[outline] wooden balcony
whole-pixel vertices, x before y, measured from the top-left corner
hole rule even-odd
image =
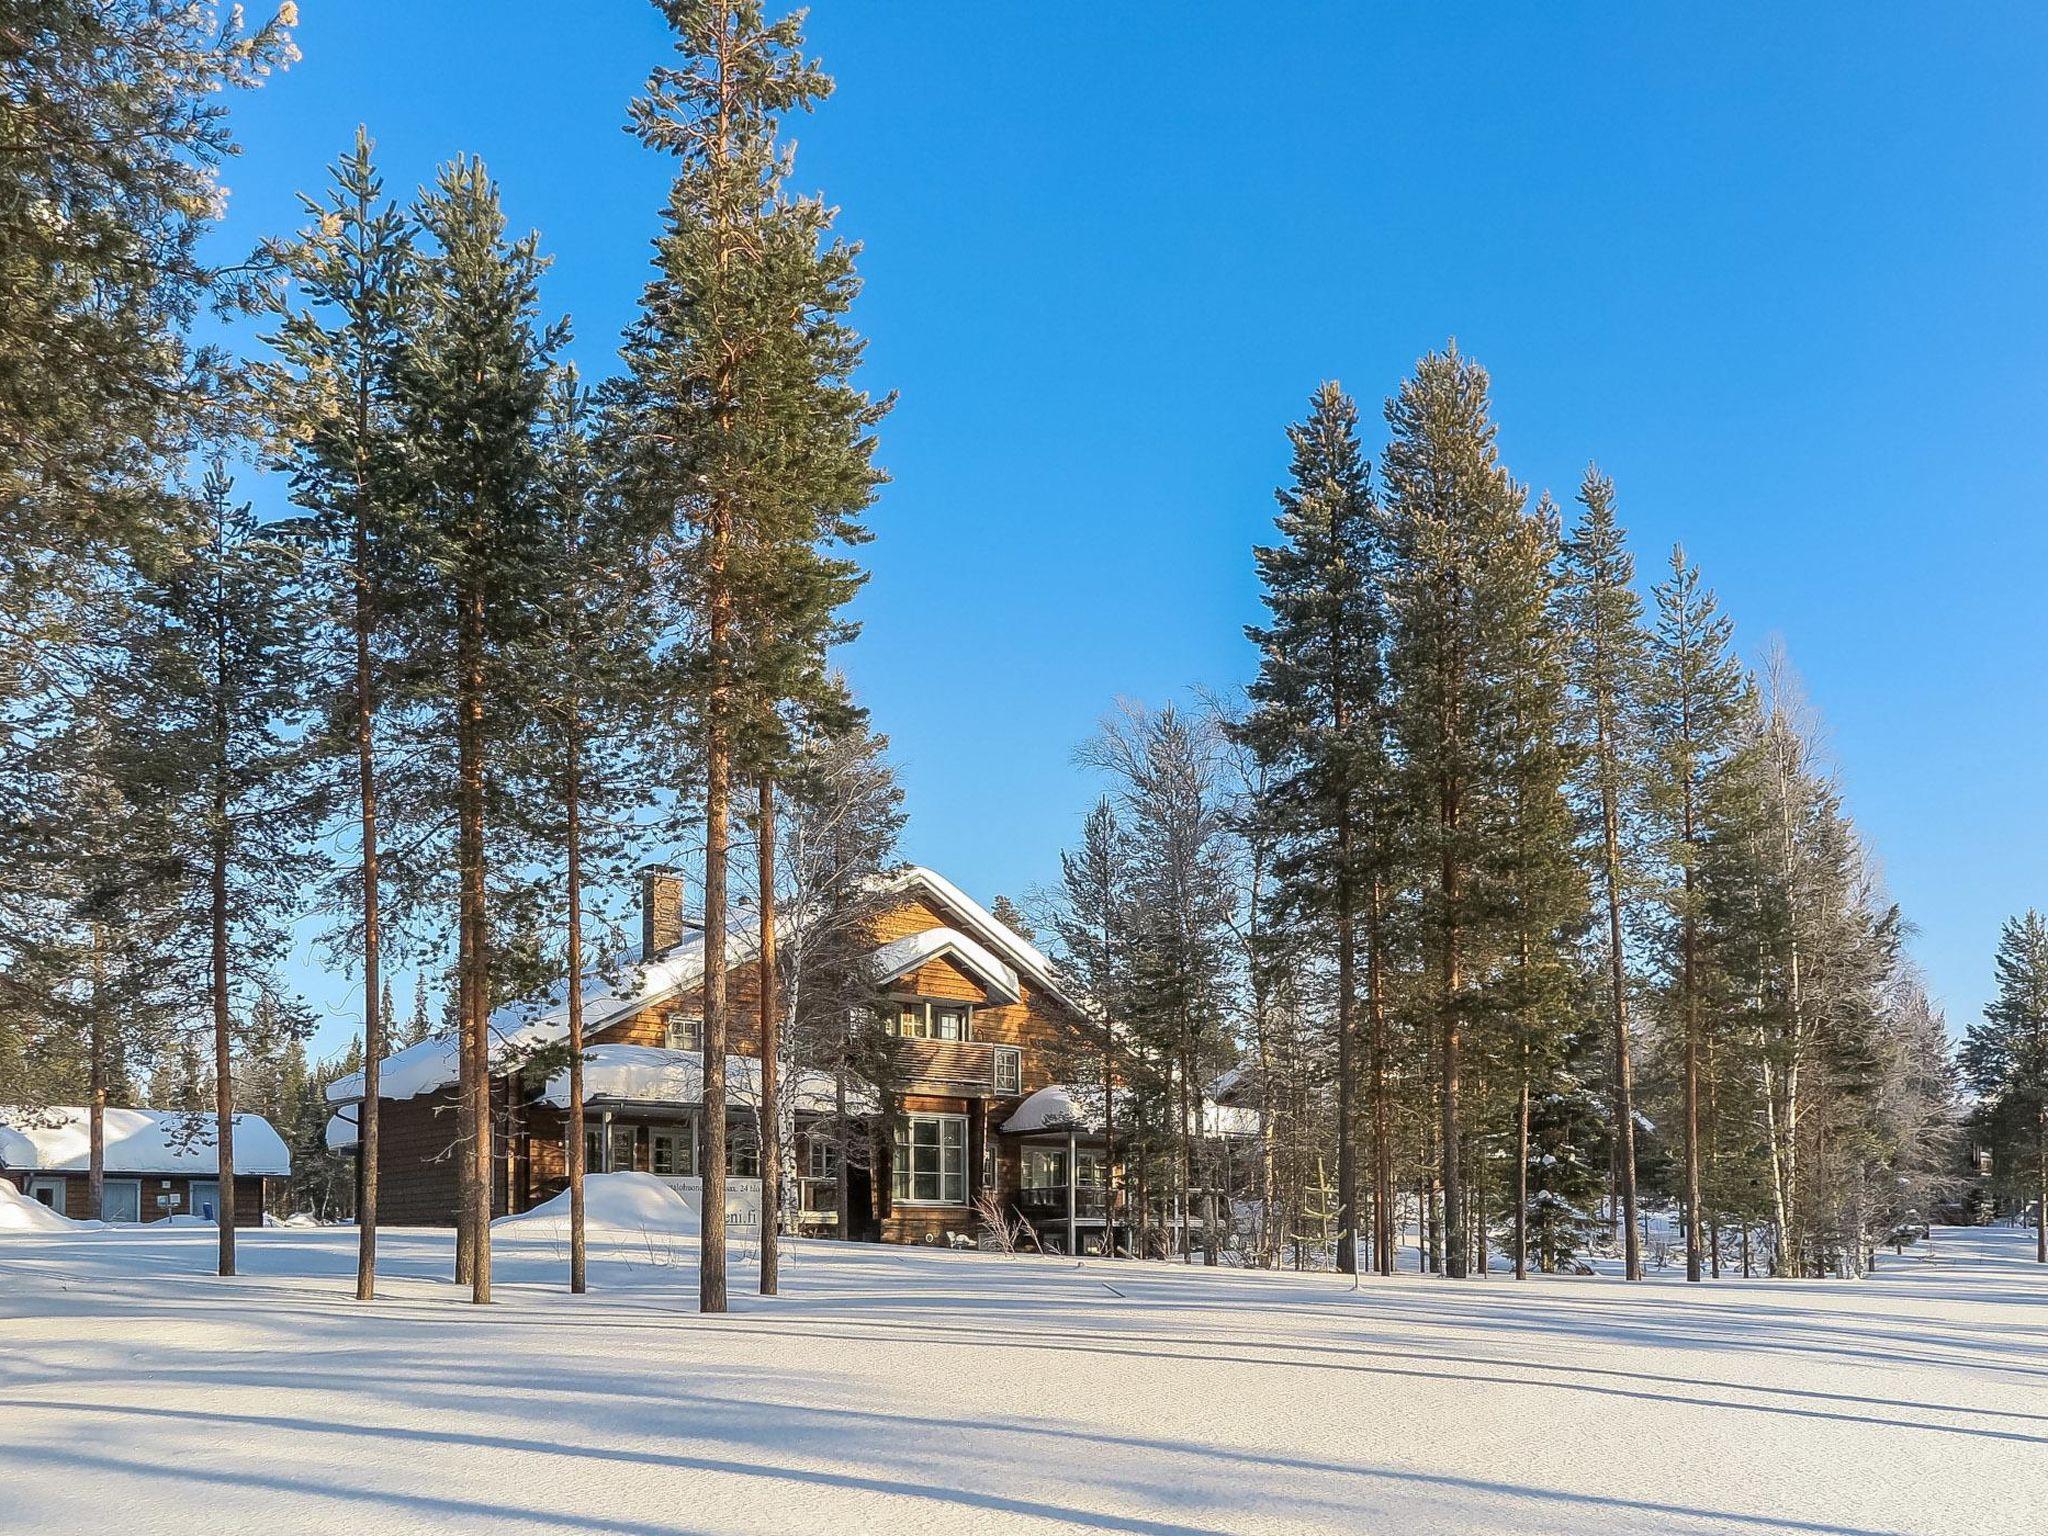
[[[994,1045],[985,1042],[902,1039],[896,1041],[898,1071],[904,1092],[976,1096],[994,1093]]]

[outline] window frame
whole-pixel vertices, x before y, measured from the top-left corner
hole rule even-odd
[[[968,1205],[968,1116],[963,1113],[914,1113],[901,1116],[892,1149],[891,1184],[892,1204],[912,1207],[963,1208]],[[937,1180],[938,1195],[920,1197],[915,1193],[921,1173]],[[917,1128],[921,1123],[937,1126],[936,1140],[921,1147],[917,1139]],[[937,1154],[931,1170],[919,1169],[916,1154],[922,1149]],[[949,1181],[957,1181],[958,1198],[950,1198],[947,1193]],[[957,1127],[957,1140],[949,1143],[948,1130]],[[948,1168],[948,1154],[954,1154],[952,1169]]]
[[[998,1045],[993,1047],[992,1081],[994,1090],[997,1094],[1012,1095],[1022,1094],[1022,1052],[1021,1047]],[[1011,1071],[1006,1075],[1004,1070],[1007,1063]]]
[[[701,1015],[671,1014],[663,1018],[663,1049],[701,1053],[703,1041],[703,1021]],[[689,1038],[693,1034],[695,1043],[689,1043]],[[683,1043],[678,1043],[679,1037]]]
[[[975,1004],[962,1000],[899,995],[888,999],[889,1012],[885,1017],[885,1030],[898,1038],[937,1041],[944,1043],[967,1043],[973,1041]],[[941,1034],[940,1016],[942,1012],[955,1022],[956,1034]]]

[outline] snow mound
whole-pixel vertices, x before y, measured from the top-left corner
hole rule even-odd
[[[629,1237],[648,1234],[695,1239],[701,1234],[698,1215],[679,1192],[649,1173],[617,1172],[585,1176],[586,1232],[590,1235],[622,1234]],[[570,1218],[570,1192],[566,1189],[527,1213],[500,1218],[492,1223],[493,1230],[508,1235],[566,1236]]]
[[[84,1224],[75,1222],[40,1202],[21,1194],[11,1182],[0,1180],[0,1233],[19,1232],[68,1232],[80,1230]]]

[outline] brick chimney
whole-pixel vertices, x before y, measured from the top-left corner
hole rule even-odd
[[[684,911],[682,877],[673,867],[656,865],[641,870],[642,944],[642,960],[651,960],[682,941],[688,924]]]

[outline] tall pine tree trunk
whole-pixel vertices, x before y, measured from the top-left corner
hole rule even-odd
[[[217,1181],[218,1274],[226,1277],[236,1274],[233,1132],[232,1026],[229,985],[228,867],[230,847],[224,623],[217,635],[213,722],[214,731],[212,819],[209,882],[210,997],[214,1036]]]
[[[700,1127],[702,1206],[700,1214],[700,1311],[727,1311],[725,1062],[728,1030],[727,917],[731,758],[727,719],[728,698],[725,681],[732,601],[723,578],[724,537],[714,534],[708,579],[712,589],[709,645],[715,677],[707,717],[706,853],[703,992],[704,1018],[702,1108]]]
[[[2037,1195],[2036,1215],[2037,1237],[2037,1263],[2048,1264],[2048,1101],[2037,1107],[2037,1162],[2036,1173]]]
[[[1383,882],[1375,876],[1368,918],[1368,1005],[1372,1034],[1372,1089],[1376,1263],[1379,1274],[1391,1277],[1396,1271],[1395,1200],[1392,1161],[1390,1050],[1386,1001],[1383,923],[1385,898]]]
[[[105,1114],[108,1098],[107,1033],[104,1012],[106,978],[104,925],[94,922],[90,930],[92,976],[88,1000],[89,1105],[88,1112],[88,1202],[91,1219],[104,1221],[105,1155]]]
[[[1339,856],[1344,871],[1339,874],[1336,893],[1337,909],[1337,1187],[1338,1228],[1336,1260],[1339,1273],[1357,1274],[1358,1188],[1355,1136],[1357,1086],[1354,1053],[1356,985],[1355,925],[1351,905],[1349,870],[1352,835],[1348,816],[1340,813]]]
[[[1441,1140],[1444,1253],[1444,1274],[1451,1279],[1467,1278],[1467,1255],[1465,1249],[1460,1098],[1462,961],[1461,934],[1456,914],[1461,895],[1462,872],[1453,856],[1446,854],[1442,862],[1443,896],[1448,914],[1442,945]],[[1452,815],[1447,815],[1447,825],[1456,825]],[[1455,804],[1447,789],[1446,804]]]
[[[386,1019],[381,1008],[381,925],[378,854],[379,814],[375,773],[372,645],[367,533],[358,517],[353,536],[355,691],[353,705],[360,816],[365,1034],[364,1041],[363,1095],[358,1108],[358,1248],[356,1298],[367,1302],[375,1297],[379,1181],[381,1061],[385,1048]]]
[[[580,693],[572,680],[567,703],[565,726],[564,816],[566,877],[569,1068],[567,1167],[570,1199],[570,1289],[574,1295],[587,1292],[586,1125],[584,1070],[584,1014],[581,981],[583,973],[581,928],[582,908],[581,752]]]
[[[1695,1283],[1703,1280],[1700,1217],[1701,1188],[1699,1051],[1698,941],[1693,850],[1698,849],[1694,787],[1689,781],[1684,785],[1683,836],[1689,854],[1683,876],[1685,911],[1681,931],[1683,1069],[1684,1238],[1686,1249],[1686,1279]]]
[[[776,817],[773,779],[764,775],[759,783],[758,898],[760,933],[758,952],[758,983],[761,1044],[762,1201],[759,1286],[762,1295],[777,1295],[779,1276],[778,1230],[781,1212],[781,1136],[779,1070],[780,1018],[776,951],[775,842]]]
[[[1525,1038],[1522,1048],[1517,1131],[1517,1176],[1513,1263],[1515,1279],[1527,1279],[1529,1187],[1530,1123],[1531,1077],[1528,1045]]]
[[[471,1299],[479,1305],[490,1301],[489,1225],[493,1206],[493,1135],[489,1057],[489,942],[485,911],[483,666],[484,622],[482,593],[472,583],[458,598],[458,708],[459,926],[464,936],[462,964],[465,975],[463,1006],[466,1118],[469,1138],[466,1147]]]
[[[1615,1142],[1615,1168],[1625,1260],[1625,1279],[1641,1280],[1644,1274],[1638,1223],[1633,1094],[1633,1076],[1623,932],[1617,795],[1612,782],[1612,750],[1603,713],[1598,732],[1598,749],[1603,759],[1602,776],[1603,865],[1609,941],[1609,980],[1613,1023]]]

